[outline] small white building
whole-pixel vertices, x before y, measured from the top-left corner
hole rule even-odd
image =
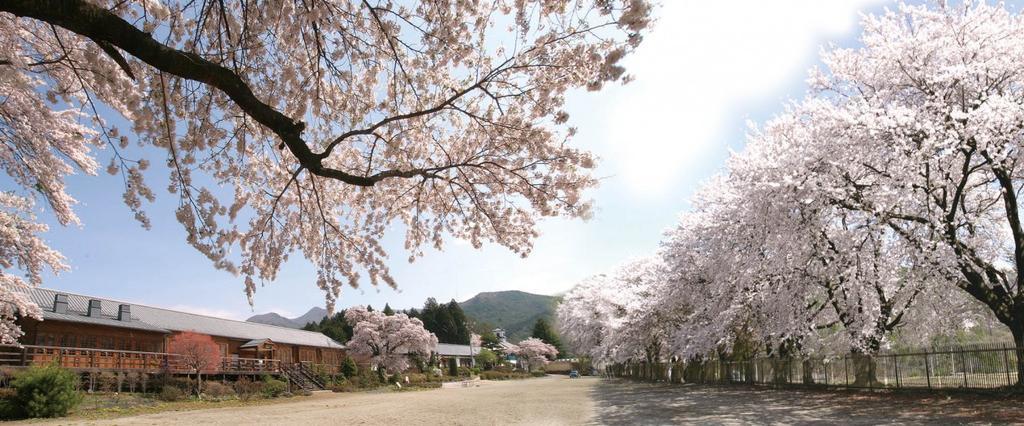
[[[480,348],[475,346],[443,343],[438,343],[436,347],[435,352],[439,360],[440,366],[447,366],[448,359],[455,358],[458,366],[462,366],[471,367],[475,366],[475,356],[480,353]]]

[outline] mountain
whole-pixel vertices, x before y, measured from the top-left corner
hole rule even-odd
[[[296,318],[290,319],[297,324],[297,328],[300,328],[311,322],[319,322],[326,317],[328,313],[326,309],[318,307],[312,307],[308,312],[301,316]]]
[[[292,328],[301,328],[309,322],[318,322],[327,316],[327,312],[324,308],[314,307],[303,315],[295,318],[286,318],[274,312],[264,314],[254,315],[245,321]]]
[[[517,342],[530,336],[538,319],[543,318],[550,324],[555,325],[555,309],[561,298],[560,296],[539,295],[515,290],[508,291],[483,292],[459,304],[469,321],[504,329],[510,341]],[[318,322],[326,316],[326,310],[315,306],[305,314],[295,318],[287,318],[273,312],[250,317],[246,321],[293,328],[302,328],[307,322]]]
[[[533,294],[520,291],[513,291],[485,292],[481,293],[459,304],[468,317],[478,322],[490,324],[505,330],[509,341],[517,342],[530,336],[537,319],[544,318],[551,324],[555,324],[555,309],[561,297]]]

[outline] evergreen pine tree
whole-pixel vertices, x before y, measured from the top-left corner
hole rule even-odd
[[[452,333],[451,338],[453,343],[468,345],[470,343],[471,333],[467,321],[466,315],[456,301],[452,299],[447,306],[452,323]]]
[[[539,318],[535,324],[533,330],[532,337],[540,339],[549,344],[555,346],[558,351],[558,358],[566,353],[558,335],[544,318]]]

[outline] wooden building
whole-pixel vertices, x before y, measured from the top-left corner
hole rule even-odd
[[[56,361],[68,368],[86,370],[96,369],[158,371],[179,371],[178,354],[168,353],[168,343],[179,333],[192,332],[211,336],[220,350],[221,365],[214,368],[215,372],[225,374],[262,372],[287,374],[291,370],[318,365],[328,371],[336,371],[344,355],[344,346],[321,333],[195,314],[48,289],[30,289],[31,299],[42,308],[42,321],[26,318],[19,320],[25,335],[20,339],[21,347],[0,348],[0,364],[22,366]]]

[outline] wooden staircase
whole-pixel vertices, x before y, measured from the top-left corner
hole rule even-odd
[[[282,372],[293,384],[306,391],[325,390],[327,385],[321,381],[317,374],[313,372],[310,366],[302,363],[296,363],[298,364],[282,365]]]

